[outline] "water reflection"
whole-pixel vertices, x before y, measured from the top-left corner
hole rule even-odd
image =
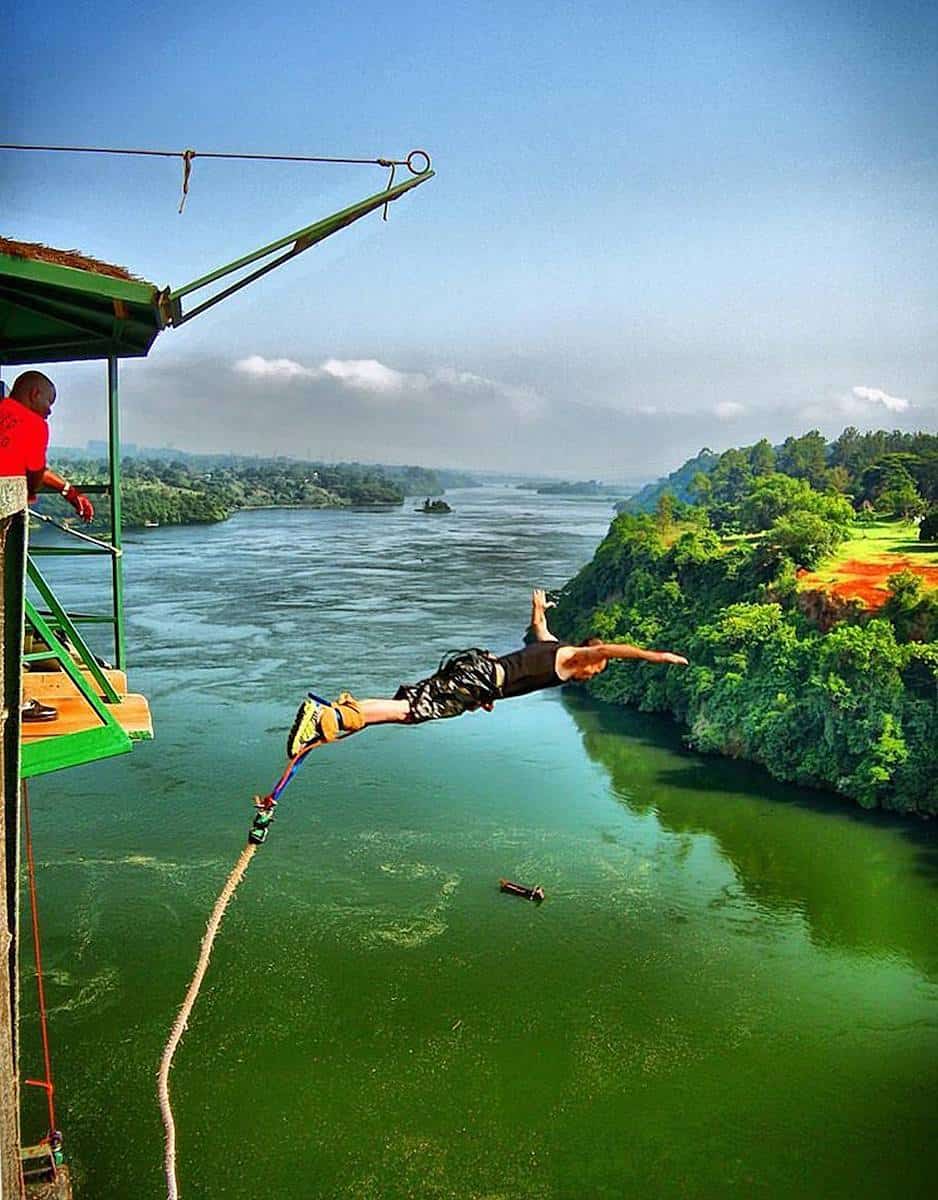
[[[859,811],[852,805],[810,790],[782,785],[753,765],[700,756],[683,749],[679,731],[663,718],[622,710],[568,691],[564,701],[581,732],[586,752],[608,772],[614,793],[634,814],[654,813],[662,827],[671,832],[711,836],[749,898],[774,912],[803,913],[811,938],[818,944],[888,957],[902,956],[930,975],[938,975],[938,837],[933,827],[915,820]]]

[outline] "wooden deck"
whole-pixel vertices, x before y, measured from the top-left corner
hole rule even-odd
[[[56,720],[45,722],[24,722],[21,726],[21,740],[24,745],[99,728],[102,722],[64,671],[43,672],[29,671],[23,675],[23,699],[35,699],[55,707],[59,714]],[[153,727],[148,701],[144,696],[126,692],[127,682],[124,672],[109,670],[104,673],[122,698],[121,703],[108,705],[108,709],[132,740],[141,740],[153,738]]]

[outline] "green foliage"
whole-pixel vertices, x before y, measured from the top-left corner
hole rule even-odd
[[[938,506],[935,506],[927,512],[922,521],[919,530],[919,540],[923,542],[938,542]]]
[[[891,595],[880,612],[891,621],[898,638],[902,641],[932,642],[938,639],[938,592],[925,590],[921,577],[907,569],[889,576],[887,583]]]
[[[686,653],[689,668],[620,661],[590,682],[589,691],[606,701],[671,713],[687,726],[689,742],[699,750],[754,759],[780,779],[837,791],[863,806],[938,813],[938,606],[935,593],[924,593],[916,576],[904,573],[890,579],[891,599],[878,616],[864,623],[842,623],[825,635],[806,621],[793,603],[795,559],[804,559],[804,545],[823,543],[828,522],[848,527],[851,505],[840,496],[816,493],[803,479],[781,483],[774,472],[751,480],[741,509],[762,524],[774,518],[761,543],[744,538],[731,545],[705,526],[691,527],[669,542],[664,535],[661,506],[657,517],[626,513],[616,518],[594,558],[563,590],[553,623],[561,636],[575,641],[591,634]],[[793,542],[783,550],[766,544],[787,531]]]
[[[876,510],[887,515],[908,519],[921,515],[925,510],[925,503],[908,468],[909,455],[889,454],[864,472],[861,483],[863,497],[873,503]]]
[[[631,511],[654,511],[660,493],[670,490],[679,500],[696,502],[709,508],[714,525],[732,528],[738,517],[732,508],[746,490],[746,476],[755,479],[775,473],[802,480],[816,491],[838,493],[853,498],[858,508],[866,501],[873,503],[882,490],[881,475],[883,461],[891,457],[900,461],[925,505],[938,505],[938,434],[877,431],[862,434],[850,426],[829,447],[818,430],[787,439],[782,446],[773,448],[766,440],[719,455],[706,448],[662,480],[646,487],[619,507]],[[917,515],[910,492],[906,491],[890,500],[899,504],[893,511]],[[868,476],[867,472],[876,466],[877,471]]]
[[[827,444],[819,431],[814,430],[798,438],[788,437],[777,455],[776,467],[778,471],[796,478],[804,480],[819,491],[826,486],[828,477]]]
[[[869,474],[870,468],[880,466],[889,458],[898,458],[912,477],[918,490],[928,503],[938,502],[938,435],[931,434],[877,431],[860,434],[854,427],[845,429],[830,449],[830,466],[844,466],[852,482],[850,489],[856,494],[859,502],[873,498],[871,493],[878,477],[877,473]]]
[[[127,529],[148,524],[183,524],[221,521],[242,508],[277,506],[331,507],[352,505],[401,504],[404,498],[403,488],[377,468],[355,464],[326,465],[298,462],[286,459],[242,460],[206,467],[205,462],[190,456],[184,461],[128,459],[122,463],[122,523]],[[85,460],[74,461],[58,460],[57,469],[87,485],[107,481],[106,463]],[[96,515],[92,529],[102,531],[110,527],[109,497],[94,496]],[[435,477],[419,468],[399,468],[402,480],[439,485]],[[42,496],[42,507],[61,516],[73,516],[72,510],[57,498]]]
[[[846,535],[846,531],[816,512],[799,509],[779,517],[770,528],[764,540],[765,547],[789,558],[796,566],[810,568],[815,567],[836,548]]]
[[[669,474],[666,478],[645,486],[636,495],[616,506],[619,511],[649,512],[654,510],[659,496],[663,491],[669,491],[679,500],[687,502],[696,499],[691,487],[698,475],[705,477],[715,467],[720,456],[705,446],[697,455]]]
[[[752,475],[756,477],[773,474],[776,464],[776,456],[775,451],[767,439],[763,438],[749,450],[749,463]]]
[[[538,494],[583,497],[621,497],[627,489],[620,485],[608,485],[595,480],[570,482],[566,481],[556,481],[541,483],[534,489]]]
[[[841,537],[846,535],[854,516],[852,506],[843,496],[817,492],[803,480],[777,473],[772,473],[753,480],[739,507],[740,520],[747,530],[757,531],[770,529],[778,519],[800,511],[811,513],[836,526]]]

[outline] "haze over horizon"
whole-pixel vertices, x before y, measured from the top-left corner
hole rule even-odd
[[[395,157],[425,145],[438,176],[391,207],[387,225],[375,213],[177,331],[162,333],[148,359],[122,364],[122,431],[127,441],[189,450],[428,465],[620,480],[664,475],[706,445],[716,449],[818,429],[831,439],[844,427],[938,429],[938,125],[938,9],[922,3],[715,3],[463,5],[443,13],[435,5],[263,5],[244,0],[180,15],[162,0],[135,13],[53,4],[37,16],[13,12],[2,142]],[[176,215],[182,171],[178,160],[0,153],[6,236],[82,250],[174,286],[384,187],[387,173],[375,167],[195,161],[185,215]],[[104,378],[100,363],[49,367],[59,387],[52,442],[77,446],[104,433]]]

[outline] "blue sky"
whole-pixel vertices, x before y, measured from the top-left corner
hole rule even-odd
[[[1,141],[396,157],[419,145],[432,153],[438,176],[393,207],[388,224],[371,217],[180,330],[161,334],[148,360],[123,368],[124,430],[129,440],[199,449],[406,461],[631,478],[663,472],[706,443],[715,448],[819,427],[833,436],[842,426],[932,428],[938,426],[938,9],[932,4],[826,3],[331,4],[249,3],[170,5],[157,0],[138,12],[78,2],[15,13],[6,64]],[[385,174],[371,167],[196,162],[186,212],[176,215],[181,172],[178,161],[0,154],[5,234],[88,252],[174,286],[381,188]],[[79,445],[103,429],[100,368],[59,367],[54,442]]]

